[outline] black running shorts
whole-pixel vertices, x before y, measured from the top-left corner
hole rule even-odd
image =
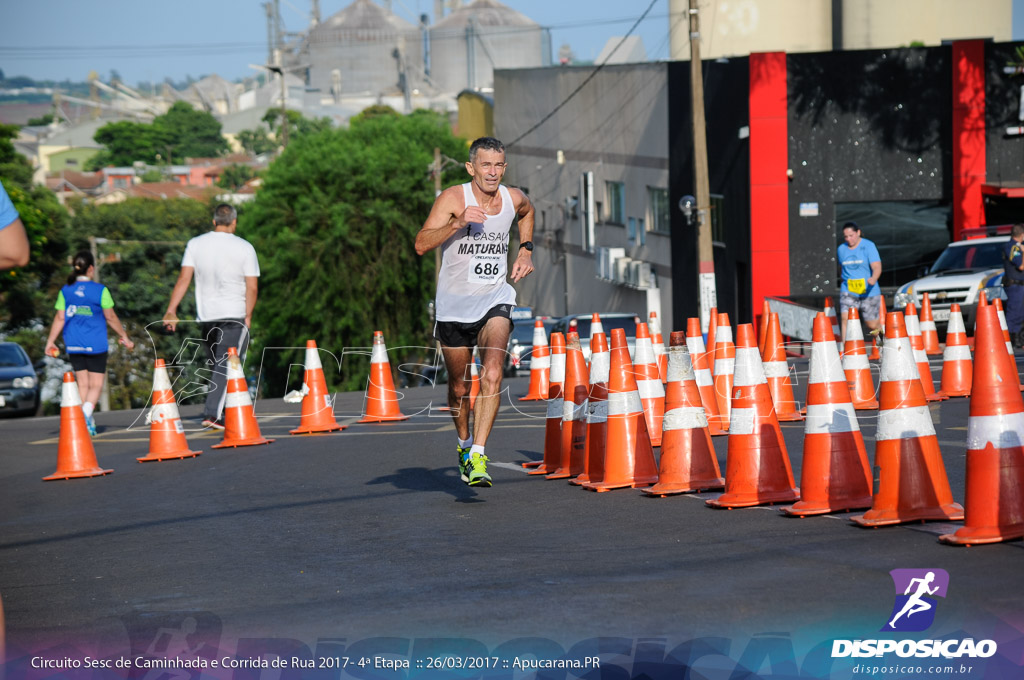
[[[445,347],[477,347],[478,335],[488,320],[494,317],[507,318],[511,332],[513,324],[510,318],[513,305],[503,304],[492,307],[480,321],[468,323],[449,321],[439,321],[435,322],[434,337]]]
[[[98,373],[105,374],[107,365],[108,353],[104,352],[99,354],[91,354],[69,353],[68,358],[74,371],[87,371],[93,373]]]

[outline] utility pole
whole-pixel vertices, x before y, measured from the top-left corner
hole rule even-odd
[[[691,61],[691,96],[693,127],[694,173],[697,209],[698,247],[698,274],[701,328],[704,332],[708,331],[711,308],[717,307],[717,298],[711,230],[709,178],[702,69],[700,53],[700,40],[698,0],[689,0]]]
[[[439,147],[435,147],[434,152],[434,161],[432,173],[434,177],[435,199],[439,196],[442,190],[442,166],[441,151]],[[436,298],[436,287],[440,272],[442,261],[441,247],[434,249],[435,255],[435,300]]]

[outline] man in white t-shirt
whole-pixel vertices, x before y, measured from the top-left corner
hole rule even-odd
[[[511,325],[510,317],[517,295],[505,276],[515,283],[535,270],[532,262],[534,209],[525,192],[500,184],[506,168],[504,146],[496,138],[484,137],[472,142],[466,167],[472,181],[441,191],[415,241],[416,252],[421,255],[440,247],[442,262],[437,285],[435,338],[440,342],[448,374],[448,400],[458,437],[457,450],[461,479],[471,486],[492,486],[486,468],[485,446],[498,410],[503,367]],[[476,346],[481,358],[480,393],[475,403],[472,434],[469,427],[470,364]],[[510,226],[518,219],[519,247],[509,272],[507,267]]]
[[[237,211],[229,204],[219,204],[214,211],[214,230],[189,240],[182,259],[182,267],[163,319],[165,327],[173,332],[178,321],[176,311],[188,289],[194,274],[196,283],[195,299],[203,346],[206,352],[213,389],[208,391],[203,416],[203,426],[223,429],[223,412],[227,382],[227,353],[229,347],[235,347],[243,363],[248,344],[252,313],[257,299],[259,264],[255,250],[249,242],[235,235],[237,224]]]

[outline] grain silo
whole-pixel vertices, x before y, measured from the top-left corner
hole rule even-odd
[[[524,68],[550,65],[550,38],[547,30],[524,15],[494,0],[475,0],[469,4],[460,7],[430,28],[430,82],[441,91],[455,94],[465,89],[478,90],[493,87],[493,69]]]
[[[303,42],[300,59],[309,65],[308,87],[321,91],[321,97],[370,96],[401,93],[403,77],[409,90],[422,86],[424,31],[369,0],[355,0],[352,4],[311,28]]]

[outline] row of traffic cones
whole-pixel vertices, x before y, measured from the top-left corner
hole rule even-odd
[[[967,510],[953,501],[918,366],[920,362],[902,313],[894,312],[886,318],[875,465],[880,469],[878,493],[872,494],[871,470],[858,424],[847,372],[840,359],[830,317],[820,312],[815,320],[808,390],[801,487],[796,486],[765,373],[751,324],[738,326],[726,476],[722,479],[710,440],[709,423],[691,356],[699,334],[672,333],[669,349],[661,460],[655,475],[651,440],[634,371],[630,369],[623,332],[613,331],[607,390],[602,390],[602,334],[598,334],[588,389],[583,386],[586,369],[575,334],[570,335],[565,383],[572,397],[551,411],[545,456],[554,465],[538,472],[553,479],[577,476],[575,483],[592,490],[646,486],[643,493],[659,496],[724,486],[724,494],[706,503],[723,508],[794,502],[785,512],[797,516],[866,509],[852,521],[870,527],[929,520],[966,520],[965,527],[941,540],[961,544],[993,542],[1024,536],[1024,406],[1016,380],[1006,378],[1014,367],[1005,347],[994,304],[979,313],[976,347],[980,369],[973,371],[971,414],[968,430]],[[863,338],[848,338],[846,343],[859,343],[857,355],[864,356]],[[587,414],[585,431],[578,413],[585,402]]]
[[[100,476],[113,471],[99,467],[91,438],[86,427],[81,398],[73,372],[66,372],[63,379],[57,470],[43,481]],[[150,437],[149,454],[136,459],[140,462],[164,461],[198,456],[203,453],[189,448],[164,359],[156,359],[150,415]],[[275,440],[263,437],[253,411],[253,406],[237,349],[228,348],[227,381],[224,416],[224,438],[213,449],[269,444]],[[305,349],[303,393],[300,424],[291,434],[309,434],[341,431],[346,428],[335,420],[330,396],[315,340],[309,340]],[[377,331],[374,338],[365,416],[360,422],[380,422],[406,419],[399,411],[382,332]]]

